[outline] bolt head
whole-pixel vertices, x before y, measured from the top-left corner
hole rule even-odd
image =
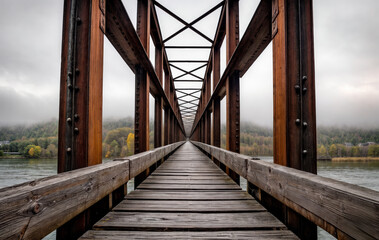
[[[70,147],[66,149],[66,150],[69,154],[72,150]]]
[[[307,76],[303,76],[302,79],[304,81],[308,80],[307,79]]]

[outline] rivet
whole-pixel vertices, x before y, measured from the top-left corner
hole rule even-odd
[[[307,154],[307,150],[303,150],[302,154],[303,153],[305,156]]]
[[[295,121],[296,125],[299,125],[301,121],[300,119],[296,119]]]
[[[81,24],[81,20],[80,17],[76,17],[78,18],[76,20],[78,24]]]
[[[75,121],[79,120],[79,115],[78,114],[74,114],[74,117]]]
[[[72,72],[68,72],[68,76],[71,77],[72,77]]]
[[[297,93],[298,91],[299,93],[300,87],[299,85],[295,85],[295,87],[294,87]]]
[[[307,122],[303,122],[303,126],[306,127],[307,127],[308,123],[307,125]]]
[[[66,149],[67,152],[71,152],[72,150],[70,147]]]
[[[67,122],[70,123],[72,122],[72,119],[71,118],[67,118]]]
[[[80,72],[78,68],[76,68],[75,71],[76,74],[78,75]]]
[[[308,80],[307,79],[307,76],[303,76],[302,79],[304,81]]]
[[[78,128],[74,128],[74,132],[77,133],[79,133],[79,129]]]
[[[308,89],[304,87],[303,90],[303,92],[306,92],[307,90]]]
[[[68,87],[71,91],[73,87],[72,84],[68,84]]]

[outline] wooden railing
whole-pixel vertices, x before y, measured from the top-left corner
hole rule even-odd
[[[285,205],[306,218],[339,239],[379,239],[379,192],[347,183],[339,181],[283,166],[258,160],[253,160],[253,158],[245,155],[239,154],[206,144],[198,142],[191,142],[206,153],[212,156],[247,180],[250,188],[249,191],[257,200],[261,201],[264,194],[268,194]]]
[[[145,152],[106,163],[71,171],[25,183],[1,189],[0,190],[0,239],[40,239],[64,224],[109,195],[110,208],[112,208],[112,192],[121,187],[137,175],[177,149],[177,148],[185,142],[178,142]]]

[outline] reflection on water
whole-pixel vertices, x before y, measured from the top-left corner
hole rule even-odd
[[[57,159],[0,159],[0,188],[14,185],[44,177],[57,174]]]
[[[374,162],[318,162],[318,175],[354,184],[379,191],[379,161]],[[44,177],[57,174],[57,159],[0,159],[0,188],[14,185]],[[327,233],[319,228],[318,232],[319,236],[319,239],[334,239]],[[260,157],[262,161],[273,162],[273,157]],[[128,193],[133,189],[133,181],[128,181]],[[55,231],[44,238],[45,239],[55,239]],[[241,187],[246,190],[246,180],[241,179]],[[103,160],[103,162],[107,162],[111,160]]]

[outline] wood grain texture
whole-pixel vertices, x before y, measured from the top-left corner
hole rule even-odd
[[[37,239],[43,237],[55,229],[61,226],[98,202],[108,195],[117,190],[113,195],[116,201],[116,196],[119,191],[123,191],[124,185],[130,178],[130,173],[134,176],[136,172],[144,170],[143,167],[148,167],[153,163],[159,160],[167,154],[174,150],[184,142],[179,142],[143,153],[103,164],[80,169],[68,172],[26,183],[6,188],[0,189],[0,238],[14,238]]]
[[[85,168],[68,172],[26,183],[6,188],[0,189],[0,231],[2,239],[12,238],[37,239],[41,238],[70,220],[122,185],[129,180],[129,161],[117,161]]]
[[[276,240],[287,240],[298,239],[293,233],[287,230],[275,231],[268,230],[266,231],[228,231],[206,232],[190,232],[186,231],[170,232],[162,232],[140,231],[96,231],[92,230],[83,235],[80,239],[86,240],[95,239],[113,240],[136,239],[242,239],[259,240],[263,239]]]
[[[194,201],[182,200],[178,201],[166,200],[159,201],[155,200],[126,200],[121,203],[113,209],[113,211],[144,212],[194,212],[201,213],[234,212],[250,212],[265,211],[267,210],[254,200],[241,200],[219,201],[205,200],[207,201]]]
[[[111,212],[104,217],[104,218],[94,225],[94,229],[119,230],[138,230],[169,231],[177,231],[194,230],[198,231],[203,230],[209,231],[226,230],[270,230],[276,229],[280,230],[285,229],[285,226],[277,219],[267,212],[241,213],[209,213],[205,214],[201,213],[155,213],[151,212],[147,213],[143,212]]]
[[[375,191],[354,185],[338,181],[297,170],[261,161],[254,161],[250,160],[248,163],[248,171],[247,180],[316,224],[325,229],[335,236],[342,235],[346,235],[356,239],[379,239],[379,193]]]
[[[155,172],[162,175],[151,175],[134,191],[127,195],[125,199],[101,220],[95,224],[94,230],[85,234],[81,239],[92,239],[101,238],[105,239],[130,238],[139,238],[184,239],[188,236],[196,238],[209,238],[213,239],[224,238],[250,238],[254,236],[260,239],[270,239],[281,238],[297,239],[294,235],[289,232],[282,223],[269,213],[254,199],[244,191],[213,164],[210,159],[206,156],[191,143],[187,142],[171,155]],[[130,231],[142,233],[134,236]],[[186,160],[196,159],[193,163]],[[213,176],[209,172],[216,172]],[[190,173],[186,168],[191,168]],[[183,236],[183,231],[188,232]]]

